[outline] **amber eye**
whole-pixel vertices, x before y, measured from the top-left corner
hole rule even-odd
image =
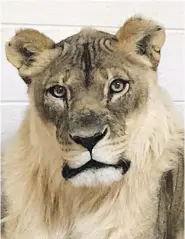
[[[119,92],[123,91],[128,83],[128,81],[126,81],[120,78],[118,78],[113,81],[112,82],[110,85],[110,88],[111,92],[115,93],[119,93]]]
[[[56,85],[50,88],[48,89],[50,90],[48,90],[50,94],[57,98],[64,98],[66,96],[67,92],[65,87],[60,85]]]

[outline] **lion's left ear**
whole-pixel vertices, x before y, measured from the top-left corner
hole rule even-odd
[[[128,19],[123,26],[117,33],[116,35],[120,43],[125,43],[131,45],[128,47],[137,53],[137,54],[145,56],[149,59],[153,66],[153,68],[157,68],[158,65],[160,60],[160,55],[161,49],[165,41],[165,32],[163,28],[157,24],[152,21],[143,19],[138,17],[131,17],[133,18]]]

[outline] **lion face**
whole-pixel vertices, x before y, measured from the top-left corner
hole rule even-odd
[[[158,38],[161,38],[162,30],[151,22],[139,19],[132,19],[123,26],[116,36],[103,32],[92,30],[85,30],[56,44],[41,34],[33,30],[24,30],[16,34],[12,41],[7,46],[7,57],[19,70],[20,75],[29,85],[29,94],[43,122],[49,122],[54,126],[56,133],[56,138],[61,150],[61,156],[64,160],[64,164],[62,168],[62,174],[65,179],[70,181],[77,186],[87,186],[101,184],[110,184],[111,182],[120,180],[125,173],[132,167],[130,159],[125,157],[126,135],[129,120],[136,114],[141,114],[145,108],[150,94],[150,89],[155,86],[156,74],[156,69],[159,58],[159,50],[162,46]],[[141,37],[141,25],[138,30],[136,26],[139,22],[149,35],[145,34]],[[31,48],[29,42],[29,37],[38,41]],[[17,53],[16,60],[11,57]]]

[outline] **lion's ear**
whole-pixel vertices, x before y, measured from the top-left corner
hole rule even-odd
[[[143,19],[139,17],[133,17],[129,19],[128,19],[123,26],[117,33],[116,35],[120,43],[125,43],[130,45],[129,49],[131,49],[137,53],[138,54],[145,56],[149,59],[153,66],[153,68],[157,68],[158,65],[160,60],[160,55],[161,49],[165,41],[165,32],[163,28],[157,24],[152,21]]]
[[[19,71],[20,76],[24,79],[33,75],[42,69],[42,66],[46,67],[48,62],[50,61],[52,55],[51,51],[54,47],[54,42],[43,34],[36,30],[30,29],[24,29],[26,30],[21,30],[15,34],[15,35],[6,45],[6,54],[7,58]]]

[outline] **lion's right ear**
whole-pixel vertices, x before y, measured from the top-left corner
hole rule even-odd
[[[6,54],[7,58],[19,71],[20,76],[26,81],[30,77],[42,70],[45,66],[46,68],[48,64],[49,63],[55,54],[56,52],[54,48],[55,46],[54,42],[43,34],[36,30],[30,29],[24,29],[26,30],[21,30],[15,34],[15,35],[6,45]],[[28,83],[30,82],[25,82]]]

